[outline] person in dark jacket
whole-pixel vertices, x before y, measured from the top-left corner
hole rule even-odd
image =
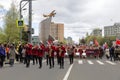
[[[5,60],[5,56],[6,54],[5,49],[3,45],[4,44],[0,44],[0,66],[2,69],[3,65],[3,64]]]
[[[110,49],[110,59],[112,62],[112,58],[115,62],[115,57],[114,52],[115,48],[112,46]]]

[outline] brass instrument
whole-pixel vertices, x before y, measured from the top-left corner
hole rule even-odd
[[[51,47],[49,51],[49,55],[51,58],[52,51]]]
[[[60,49],[59,47],[59,57],[61,55],[62,51],[61,47]]]

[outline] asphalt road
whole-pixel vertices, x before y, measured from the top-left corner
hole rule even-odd
[[[93,59],[75,59],[74,64],[70,65],[68,59],[65,59],[65,65],[64,69],[60,69],[59,66],[59,64],[58,66],[55,59],[55,67],[51,69],[49,69],[49,66],[47,66],[45,61],[43,61],[43,65],[42,69],[37,68],[40,66],[36,65],[32,65],[32,62],[29,68],[26,68],[24,64],[20,63],[16,63],[13,67],[9,67],[9,65],[5,65],[4,67],[0,69],[0,80],[120,80],[120,63],[119,61],[113,62],[110,61],[105,59],[101,60]]]

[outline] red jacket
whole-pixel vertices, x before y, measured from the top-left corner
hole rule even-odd
[[[61,51],[60,57],[64,57],[66,52],[65,47],[62,46],[61,48],[62,52]]]
[[[26,48],[26,54],[28,55],[32,55],[32,47],[28,46]]]
[[[51,57],[54,57],[55,47],[56,46],[51,46],[52,50]]]
[[[38,51],[38,57],[43,57],[43,52],[42,48],[39,48]]]

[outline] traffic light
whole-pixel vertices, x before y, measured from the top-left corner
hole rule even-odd
[[[17,27],[24,27],[24,21],[22,20],[17,20],[16,23],[17,23]]]

